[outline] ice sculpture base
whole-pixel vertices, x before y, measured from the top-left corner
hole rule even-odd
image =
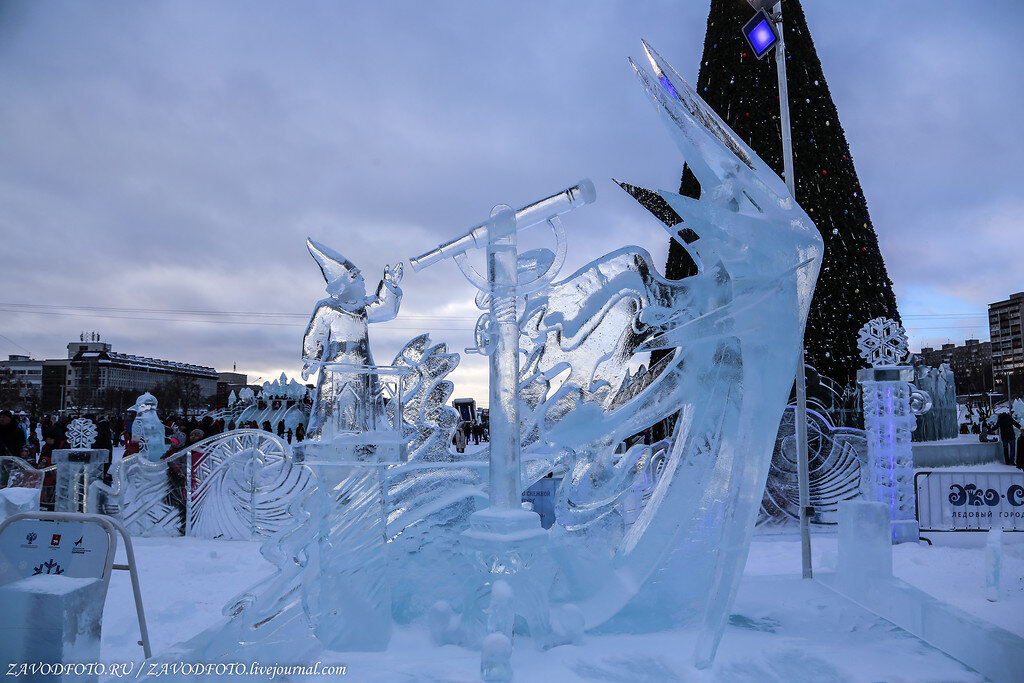
[[[891,538],[893,544],[897,544],[909,542],[916,543],[920,541],[919,524],[916,519],[914,520],[894,520],[891,524]]]
[[[60,575],[42,574],[21,579],[0,588],[0,602],[4,607],[4,622],[0,629],[0,661],[11,663],[71,663],[99,661],[103,606],[106,587],[101,579],[67,577]],[[96,681],[97,675],[38,676],[33,681]]]
[[[531,556],[544,548],[548,542],[549,532],[541,527],[541,518],[537,513],[523,509],[506,510],[488,508],[472,513],[469,519],[469,528],[461,534],[464,544],[472,557],[492,574],[515,574],[525,568]]]
[[[858,501],[842,501],[838,507],[838,565],[839,575],[845,582],[858,583],[869,577],[892,578],[892,548],[889,540],[890,522],[888,506],[880,502]]]
[[[103,466],[110,457],[110,452],[104,449],[57,449],[52,452],[53,462],[57,467],[57,479],[55,497],[55,511],[96,513],[100,511],[97,493],[89,488],[93,481],[103,481]]]
[[[401,449],[398,445],[348,444],[308,442],[295,449],[315,473],[319,485],[308,512],[317,529],[315,543],[307,548],[315,577],[314,585],[306,585],[307,596],[306,613],[318,641],[327,649],[337,651],[381,651],[387,648],[391,633],[391,599],[388,577],[385,515],[384,466],[396,460]]]

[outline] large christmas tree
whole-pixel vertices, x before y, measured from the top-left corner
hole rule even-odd
[[[899,320],[896,302],[846,140],[798,0],[784,0],[783,9],[789,97],[791,117],[797,200],[815,223],[824,240],[825,252],[805,334],[806,363],[843,385],[854,379],[857,368],[864,366],[856,345],[858,330],[870,319],[881,316]],[[749,146],[782,177],[783,167],[777,72],[773,55],[758,61],[740,30],[753,15],[751,7],[740,0],[712,0],[696,91]],[[623,183],[622,187],[669,227],[683,222],[657,194]],[[683,248],[673,240],[666,265],[666,276],[679,279],[696,272],[691,259]],[[684,168],[679,193],[699,198],[700,188],[694,175]],[[683,240],[691,241],[697,237],[680,224]]]

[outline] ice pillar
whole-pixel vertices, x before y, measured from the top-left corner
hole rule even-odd
[[[988,531],[986,543],[986,597],[988,601],[994,602],[998,601],[999,594],[1002,564],[1002,528],[993,528]]]
[[[492,210],[487,233],[487,273],[490,292],[489,377],[490,416],[489,507],[474,514],[465,535],[469,547],[490,573],[516,573],[526,565],[529,556],[544,543],[548,533],[541,527],[539,515],[523,509],[521,502],[520,431],[518,408],[519,348],[519,329],[516,314],[516,287],[518,283],[517,220],[515,212],[509,206],[499,205]]]
[[[520,433],[518,414],[519,342],[519,330],[516,317],[517,248],[516,219],[511,207],[499,206],[492,211],[487,247],[488,280],[491,287],[490,314],[493,351],[490,355],[489,379],[490,419],[490,506],[496,509],[509,510],[521,508]]]
[[[859,371],[858,378],[863,394],[863,406],[868,445],[867,489],[866,495],[869,500],[884,503],[889,508],[892,542],[897,543],[919,540],[919,529],[915,514],[915,499],[911,434],[917,422],[911,407],[913,368],[898,366],[877,366]]]

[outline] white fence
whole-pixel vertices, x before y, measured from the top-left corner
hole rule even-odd
[[[982,531],[1000,527],[1006,531],[1024,531],[1024,472],[976,471],[920,471],[915,476],[915,485],[917,496],[917,516],[921,531]]]

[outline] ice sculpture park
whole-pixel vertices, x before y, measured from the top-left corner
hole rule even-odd
[[[330,245],[307,239],[311,278],[319,271],[326,288],[300,341],[303,379],[316,383],[305,442],[290,444],[262,430],[234,429],[195,445],[204,455],[174,454],[182,486],[169,485],[155,398],[146,394],[133,407],[142,452],[114,461],[110,486],[87,474],[60,496],[83,509],[110,513],[133,535],[262,540],[261,553],[276,569],[229,600],[218,623],[160,653],[154,661],[311,663],[346,655],[386,657],[397,634],[476,662],[464,680],[512,681],[518,652],[547,653],[603,635],[652,636],[670,644],[683,633],[694,677],[713,665],[733,608],[756,524],[793,488],[777,468],[769,475],[799,358],[801,341],[824,248],[816,227],[779,178],[646,43],[646,64],[631,62],[637,78],[702,189],[698,200],[662,190],[661,197],[687,223],[687,238],[668,227],[699,268],[682,281],[663,278],[647,250],[626,244],[568,275],[560,272],[578,227],[600,206],[594,183],[587,179],[522,207],[495,206],[488,217],[440,245],[421,245],[420,254],[389,253],[379,283]],[[830,513],[840,521],[839,571],[826,585],[879,614],[886,608],[870,600],[899,604],[906,614],[933,607],[892,580],[891,540],[911,536],[909,466],[903,458],[916,417],[929,407],[896,358],[883,354],[871,372],[867,455],[862,461],[872,488],[858,501],[856,448],[841,445],[859,438],[820,426],[838,491]],[[460,355],[424,334],[412,338],[387,366],[371,354],[373,324],[401,317],[402,283],[426,268],[450,270],[477,288],[476,348],[489,362],[490,447],[456,454],[448,447],[460,418],[448,403]],[[552,524],[523,502],[524,491],[557,472]],[[674,430],[664,444],[622,446],[630,437],[675,414]],[[545,231],[552,247],[520,251],[518,237],[523,230]],[[626,669],[659,681],[658,669],[627,663]],[[882,405],[895,391],[901,403],[896,413]],[[865,333],[868,345],[877,349],[879,334]],[[627,680],[583,667],[597,678]],[[771,620],[750,627],[771,633]],[[876,322],[887,336],[891,321]]]

